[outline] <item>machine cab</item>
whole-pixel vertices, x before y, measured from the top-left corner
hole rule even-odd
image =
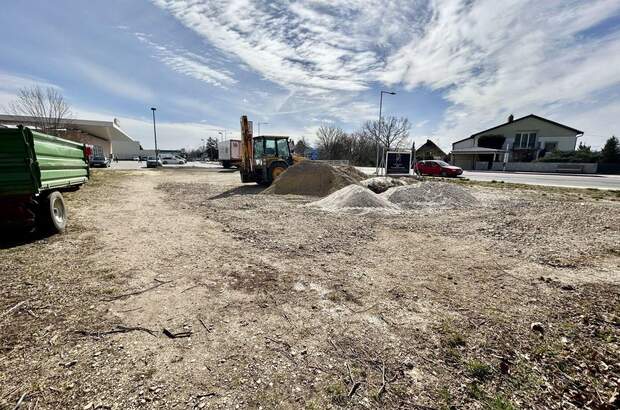
[[[289,141],[288,137],[270,136],[260,136],[253,139],[253,156],[254,164],[259,167],[269,165],[268,163],[276,159],[284,161],[288,165],[292,165],[293,161],[289,145]]]

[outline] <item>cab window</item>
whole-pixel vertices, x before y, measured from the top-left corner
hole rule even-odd
[[[280,139],[278,140],[277,141],[277,148],[278,156],[282,158],[286,158],[290,157],[290,151],[287,139]]]
[[[276,141],[272,139],[269,139],[265,140],[265,155],[268,156],[275,156],[276,154]]]
[[[262,158],[264,151],[263,147],[263,143],[264,141],[260,139],[253,141],[254,147],[254,159],[258,159]]]

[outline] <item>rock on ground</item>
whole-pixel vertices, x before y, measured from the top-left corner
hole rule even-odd
[[[424,182],[419,184],[391,188],[381,194],[382,197],[393,203],[398,205],[403,208],[432,207],[445,207],[452,208],[475,206],[479,201],[463,188],[451,183],[431,182]]]
[[[387,191],[389,188],[408,185],[408,182],[403,179],[394,178],[389,176],[387,177],[375,177],[371,178],[361,181],[361,185],[369,189],[378,194]]]

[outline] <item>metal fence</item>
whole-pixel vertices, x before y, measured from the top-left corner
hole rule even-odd
[[[350,161],[348,160],[315,160],[316,162],[320,162],[328,164],[334,166],[346,166],[350,164]]]

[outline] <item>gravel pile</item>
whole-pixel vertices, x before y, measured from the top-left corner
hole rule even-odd
[[[283,195],[290,194],[297,195],[318,196],[323,197],[351,184],[358,184],[362,178],[354,171],[351,170],[352,167],[335,167],[325,163],[307,160],[290,167],[275,180],[270,187],[263,191],[264,194],[279,194]]]
[[[451,183],[427,182],[417,184],[391,188],[384,192],[381,196],[392,203],[396,204],[403,208],[435,207],[440,208],[461,208],[474,206],[480,202],[463,188]]]
[[[373,177],[373,178],[362,180],[360,184],[378,194],[386,191],[390,188],[400,186],[404,186],[409,184],[405,180],[396,178],[388,177]]]
[[[399,208],[386,199],[374,193],[368,189],[358,185],[349,185],[318,201],[312,202],[308,206],[318,207],[325,210],[332,211],[338,211],[352,209],[374,209],[395,210]]]

